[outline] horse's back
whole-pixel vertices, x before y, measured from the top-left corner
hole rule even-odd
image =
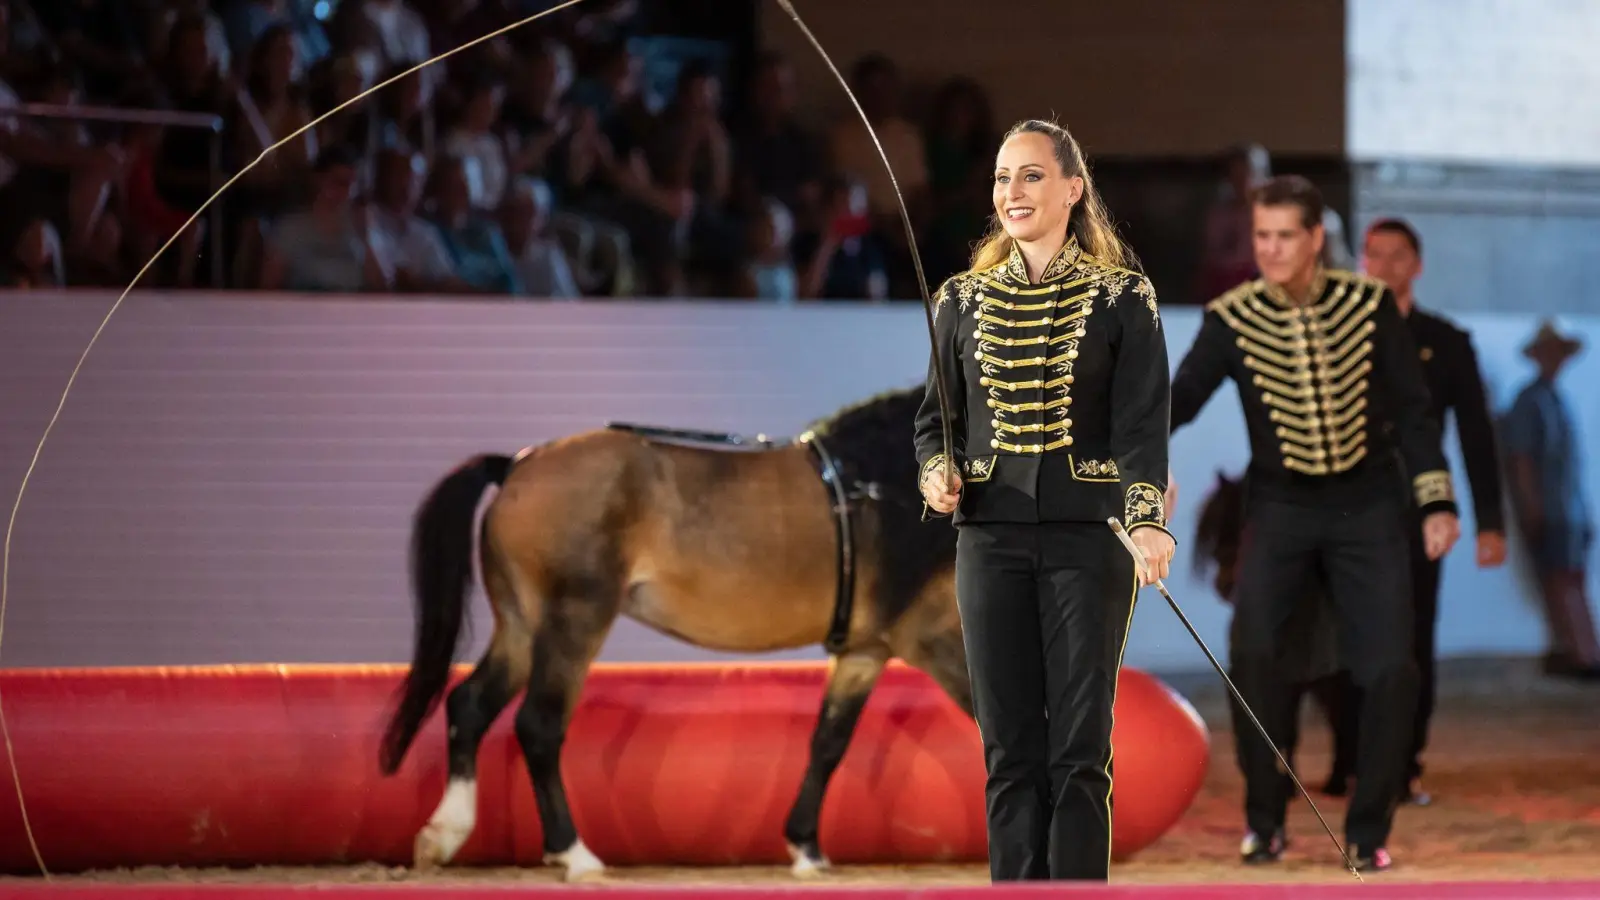
[[[826,492],[804,446],[756,450],[730,450],[649,439],[623,430],[604,429],[577,434],[538,447],[519,460],[490,509],[487,528],[496,544],[542,581],[595,577],[610,579],[624,592],[624,613],[698,645],[730,649],[761,649],[820,641],[833,600],[835,542]]]

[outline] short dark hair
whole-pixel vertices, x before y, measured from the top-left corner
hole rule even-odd
[[[1420,259],[1422,253],[1420,237],[1412,225],[1403,219],[1396,217],[1385,217],[1377,220],[1370,224],[1367,230],[1368,234],[1383,232],[1398,234],[1405,238]]]
[[[1250,198],[1253,205],[1272,206],[1294,205],[1300,208],[1303,227],[1310,229],[1322,223],[1325,206],[1322,194],[1310,180],[1298,175],[1284,175],[1271,178],[1252,190]]]

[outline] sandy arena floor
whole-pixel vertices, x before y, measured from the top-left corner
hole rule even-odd
[[[1437,881],[1600,877],[1600,685],[1586,686],[1541,679],[1524,660],[1448,664],[1443,673],[1440,707],[1426,764],[1433,805],[1402,809],[1391,848],[1398,863],[1385,879]],[[1173,830],[1134,860],[1114,867],[1111,880],[1121,883],[1181,883],[1241,881],[1337,882],[1354,878],[1337,864],[1337,853],[1302,798],[1291,806],[1291,849],[1281,865],[1249,869],[1236,863],[1241,788],[1225,723],[1222,688],[1214,674],[1166,679],[1192,700],[1213,728],[1214,760],[1200,797]],[[99,872],[57,879],[129,882],[355,882],[555,883],[555,870],[472,869],[418,876],[404,869],[361,866],[319,869],[264,868],[233,871],[150,869]],[[775,885],[795,883],[784,867],[716,869],[614,869],[609,879],[634,884]],[[860,867],[840,867],[817,884],[986,884],[984,866]],[[1343,800],[1317,795],[1329,763],[1326,728],[1308,713],[1307,738],[1296,768],[1337,835],[1342,835]]]

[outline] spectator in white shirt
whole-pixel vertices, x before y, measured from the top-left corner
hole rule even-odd
[[[520,280],[523,294],[531,297],[557,299],[579,299],[580,292],[562,246],[550,233],[547,226],[552,205],[552,192],[544,181],[520,176],[513,182],[500,211],[500,224]]]

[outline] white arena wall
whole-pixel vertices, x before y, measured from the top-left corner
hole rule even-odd
[[[31,478],[16,521],[0,664],[11,666],[400,661],[409,655],[412,621],[404,567],[409,518],[422,493],[446,470],[477,451],[505,452],[616,419],[786,437],[848,402],[922,380],[928,354],[923,312],[915,304],[577,303],[139,293],[126,300],[91,352]],[[8,292],[0,304],[0,478],[7,516],[34,449],[76,361],[116,295]],[[1176,440],[1178,568],[1168,585],[1216,654],[1226,649],[1227,608],[1188,569],[1195,508],[1219,468],[1236,474],[1247,453],[1231,385]],[[1440,644],[1443,655],[1538,653],[1545,629],[1520,571],[1477,571],[1467,538],[1446,563]],[[1155,591],[1145,591],[1128,649],[1129,665],[1167,672],[1207,668],[1204,657]],[[1497,410],[1531,373],[1518,348],[1538,324],[1531,316],[1472,313],[1461,320],[1474,331]],[[622,621],[603,651],[603,660],[723,659]],[[1566,379],[1590,459],[1600,434],[1600,364],[1585,355]],[[1199,325],[1198,309],[1164,310],[1174,367]],[[486,638],[488,623],[477,600],[471,657]],[[1600,318],[1566,323],[1587,335]],[[811,647],[780,657],[820,658]]]

